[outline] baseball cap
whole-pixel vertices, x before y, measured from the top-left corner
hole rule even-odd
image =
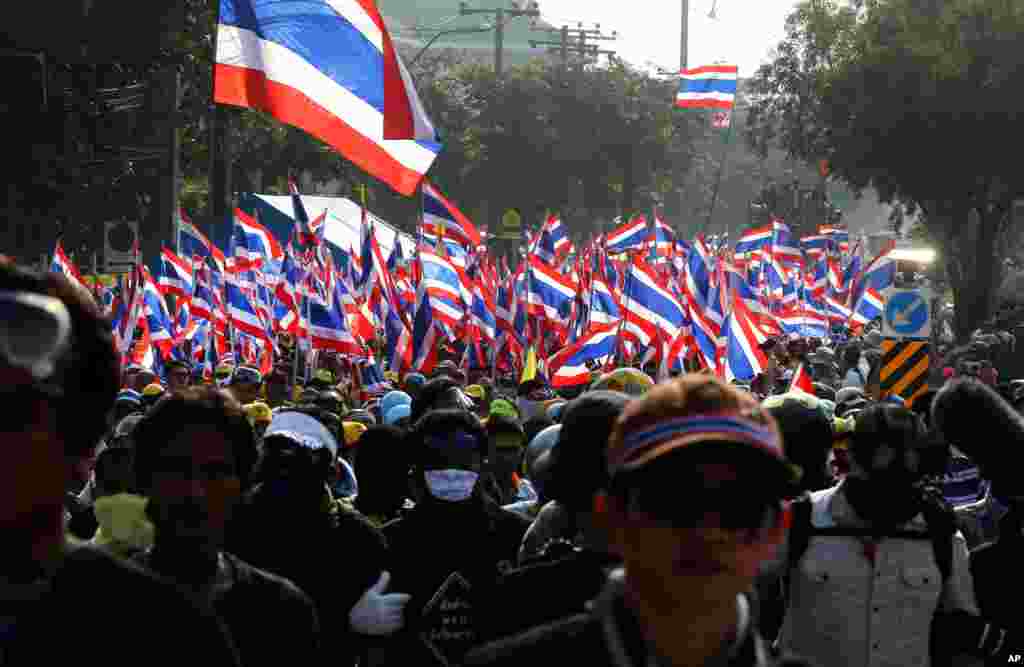
[[[577,505],[587,503],[595,491],[608,487],[608,469],[606,457],[606,444],[616,421],[631,398],[623,392],[608,390],[595,390],[583,394],[565,405],[562,422],[558,426],[556,442],[547,453],[540,455],[545,461],[539,465],[548,473],[546,496],[552,499]]]
[[[607,453],[608,471],[611,478],[651,466],[660,460],[683,450],[729,452],[756,463],[757,477],[769,488],[783,497],[792,490],[798,475],[786,456],[779,427],[769,413],[761,407],[752,396],[714,376],[705,374],[690,374],[657,386],[644,396],[630,403],[616,422],[610,438]]]
[[[495,400],[491,403],[489,412],[492,418],[497,415],[502,415],[514,419],[518,419],[518,411],[514,405],[509,401],[505,399],[500,398]]]
[[[264,438],[281,437],[310,450],[327,449],[333,458],[337,456],[338,446],[337,440],[323,424],[312,416],[303,413],[292,411],[280,411],[274,415],[265,433]]]
[[[396,425],[400,420],[409,418],[411,414],[411,408],[410,404],[398,404],[391,407],[383,416],[383,424],[391,426]]]
[[[257,369],[247,366],[239,366],[234,371],[231,376],[230,384],[251,384],[258,385],[263,383],[263,376]]]
[[[357,443],[362,435],[367,431],[367,426],[362,423],[351,421],[346,421],[342,423],[342,430],[346,448],[351,447]]]
[[[165,391],[164,387],[158,383],[151,383],[144,388],[142,394],[143,398],[153,398],[162,395]]]
[[[265,403],[261,401],[257,401],[244,406],[248,417],[253,424],[260,423],[265,423],[269,424],[272,420],[272,413],[270,407]]]
[[[142,400],[142,395],[137,391],[130,389],[123,389],[116,395],[115,403],[127,403],[141,406]]]

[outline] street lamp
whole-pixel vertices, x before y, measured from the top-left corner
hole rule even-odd
[[[443,31],[436,33],[421,49],[413,58],[409,63],[409,67],[415,64],[425,52],[436,40],[445,35],[458,34],[469,34],[489,32],[495,28],[489,24],[473,28],[460,28]]]

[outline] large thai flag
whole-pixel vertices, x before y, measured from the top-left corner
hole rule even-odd
[[[172,294],[179,298],[190,298],[193,292],[193,265],[179,257],[171,250],[164,248],[161,254],[161,275],[158,282],[160,289],[165,295]]]
[[[648,227],[646,218],[642,215],[638,215],[628,222],[622,225],[607,235],[605,246],[607,253],[619,253],[631,250],[642,250],[648,235]]]
[[[301,2],[274,0],[220,0],[214,75],[214,102],[261,110],[288,124],[299,127],[332,146],[353,163],[407,197],[414,192],[439,151],[432,126],[395,51],[382,18],[373,0],[305,0]],[[392,139],[422,139],[426,141],[396,141]]]
[[[593,324],[574,344],[555,354],[548,362],[551,385],[557,388],[571,387],[589,383],[591,376],[589,365],[599,368],[605,365],[615,356],[619,323],[607,323],[605,324]]]
[[[462,212],[443,196],[437,188],[427,181],[424,181],[422,187],[423,213],[423,232],[432,238],[437,238],[443,228],[445,236],[473,249],[480,245],[481,241],[480,233],[475,226]]]
[[[749,229],[743,232],[736,244],[734,253],[736,261],[740,266],[744,266],[749,262],[759,258],[762,252],[771,245],[772,237],[772,228],[769,224],[761,227]]]
[[[688,109],[729,110],[734,107],[737,90],[738,67],[727,65],[713,65],[680,71],[680,84],[675,103],[676,108]]]

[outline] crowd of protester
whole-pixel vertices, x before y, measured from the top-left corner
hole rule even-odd
[[[543,380],[472,374],[445,360],[430,374],[388,375],[388,387],[368,397],[333,368],[317,368],[302,385],[285,366],[264,377],[255,367],[223,365],[206,384],[186,362],[170,363],[162,378],[142,367],[121,368],[107,323],[91,301],[57,274],[33,274],[4,261],[0,266],[0,374],[10,427],[0,485],[0,524],[4,533],[0,665],[74,663],[137,664],[434,666],[564,664],[632,666],[753,665],[888,666],[1006,664],[1024,650],[1016,556],[1024,554],[1017,453],[1024,436],[1020,384],[1004,381],[977,349],[944,372],[943,384],[912,397],[884,396],[879,383],[881,337],[876,330],[842,343],[801,339],[768,341],[768,369],[748,385],[693,371],[656,384],[639,369],[595,370],[590,386],[559,394]],[[794,387],[793,377],[806,369],[814,379],[814,393]]]

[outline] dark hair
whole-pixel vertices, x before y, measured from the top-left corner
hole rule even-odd
[[[870,463],[878,446],[885,444],[899,448],[921,448],[929,443],[925,426],[920,417],[904,407],[888,404],[872,404],[857,414],[856,425],[850,443],[850,452],[853,459],[859,464],[865,467],[870,467]]]
[[[114,495],[120,493],[132,493],[136,491],[135,484],[127,481],[114,478],[111,470],[119,464],[126,463],[130,466],[134,466],[134,449],[130,448],[120,447],[106,449],[100,453],[95,462],[94,473],[97,488],[109,495]]]
[[[798,400],[784,400],[783,404],[766,409],[776,420],[782,434],[787,458],[802,469],[803,474],[799,483],[802,490],[816,491],[830,486],[825,476],[828,454],[832,447],[833,436],[832,425],[820,408],[807,407]]]
[[[404,432],[393,426],[377,425],[369,428],[360,438],[360,445],[356,452],[354,466],[360,492],[356,499],[356,509],[365,514],[380,514],[389,515],[395,512],[401,507],[408,489],[408,478],[410,466],[409,457],[405,447]]]
[[[237,472],[244,486],[248,486],[257,455],[254,432],[243,407],[229,392],[210,386],[200,386],[185,389],[162,398],[139,423],[133,432],[133,439],[135,443],[135,471],[138,488],[144,490],[149,488],[155,461],[161,450],[171,439],[193,427],[213,427],[222,433],[231,446]]]
[[[434,378],[423,384],[413,399],[410,410],[410,422],[417,423],[424,414],[432,408],[434,402],[446,392],[453,388],[457,388],[458,384],[451,378],[443,375]]]
[[[23,291],[43,294],[59,299],[67,309],[72,323],[72,349],[64,363],[62,376],[64,396],[59,400],[49,400],[57,406],[56,428],[63,440],[65,455],[75,457],[92,454],[107,429],[107,417],[116,397],[120,383],[119,361],[115,352],[110,322],[102,314],[95,302],[62,275],[51,273],[41,275],[18,266],[5,257],[0,262],[0,289]]]
[[[487,435],[479,419],[473,414],[465,410],[449,409],[429,411],[414,424],[406,436],[408,450],[411,454],[413,463],[422,464],[425,459],[425,453],[423,445],[425,436],[436,433],[448,433],[461,430],[466,432],[475,437],[478,444],[478,451],[482,457],[487,455],[488,441]]]

